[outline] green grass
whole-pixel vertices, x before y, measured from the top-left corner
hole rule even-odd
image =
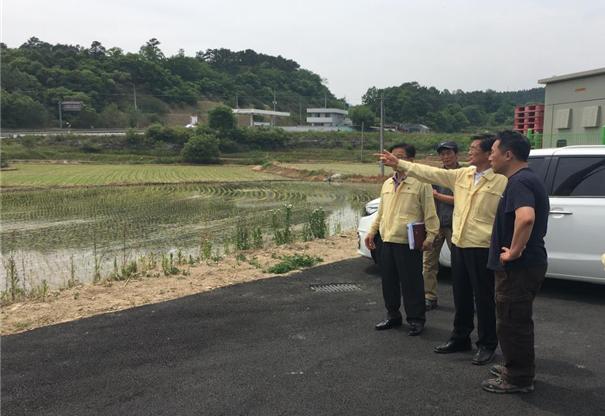
[[[277,274],[281,274],[286,273],[290,271],[299,269],[307,267],[311,267],[323,261],[323,259],[319,257],[315,257],[307,255],[294,254],[294,255],[282,257],[282,261],[279,263],[269,268],[268,272]]]
[[[159,183],[216,182],[264,181],[271,180],[283,180],[284,178],[265,173],[253,171],[249,166],[229,165],[211,165],[199,166],[177,165],[121,165],[99,164],[45,164],[22,163],[10,165],[17,170],[2,171],[0,183],[3,188],[10,187],[48,187],[109,185]]]
[[[360,162],[374,164],[376,159],[374,155],[379,149],[378,133],[366,134],[362,153],[359,131],[340,135],[333,133],[306,133],[305,141],[295,141],[303,139],[302,133],[296,133],[290,147],[286,149],[270,151],[256,151],[222,154],[222,158],[231,162],[241,161],[243,163],[259,163],[263,161],[275,161],[285,163],[318,162],[330,161],[349,162]],[[458,143],[463,154],[468,147],[469,135],[461,134],[406,134],[390,132],[384,136],[385,149],[394,144],[403,142],[414,145],[417,151],[417,158],[421,158],[435,154],[435,145],[443,141],[452,140]]]
[[[1,148],[2,152],[2,158],[6,160],[59,160],[95,162],[106,163],[177,163],[181,160],[179,152],[164,149],[136,150],[118,147],[109,151],[105,150],[96,153],[84,152],[77,146],[59,143],[46,144],[46,143],[37,144],[29,147],[11,140],[2,140]]]
[[[1,145],[2,159],[7,160],[58,160],[83,161],[101,163],[155,163],[162,164],[180,162],[180,148],[163,143],[157,143],[151,147],[139,148],[129,148],[125,142],[125,138],[118,136],[107,136],[91,137],[71,135],[52,137],[26,137],[19,139],[3,139]],[[254,150],[236,153],[222,153],[221,158],[231,163],[250,164],[261,164],[266,161],[274,161],[296,163],[303,161],[327,161],[374,162],[372,155],[379,147],[379,134],[375,132],[365,132],[363,159],[361,161],[361,132],[318,132],[288,133],[289,139],[286,148],[272,151]],[[419,157],[434,153],[435,144],[447,140],[457,141],[463,151],[468,144],[469,134],[462,133],[448,134],[443,133],[409,134],[385,132],[384,139],[385,147],[404,141],[415,146]],[[89,151],[84,151],[87,144]]]

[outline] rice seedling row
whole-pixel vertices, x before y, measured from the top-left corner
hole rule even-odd
[[[124,263],[123,257],[130,259],[155,253],[182,252],[184,256],[199,256],[201,241],[210,241],[215,249],[227,250],[240,226],[239,233],[250,239],[253,231],[266,240],[273,236],[272,223],[275,209],[283,210],[284,204],[291,204],[291,220],[293,232],[300,236],[304,234],[303,226],[313,209],[321,207],[325,210],[329,233],[333,233],[355,226],[363,204],[374,197],[378,191],[377,185],[335,185],[299,182],[228,182],[224,183],[149,185],[122,187],[80,188],[12,191],[2,193],[3,214],[1,235],[3,268],[0,274],[0,285],[6,287],[10,279],[6,266],[10,257],[23,269],[19,272],[27,281],[21,282],[32,287],[46,280],[51,287],[61,286],[76,278],[80,281],[91,280],[97,271],[106,273],[118,263]]]
[[[249,166],[231,165],[200,166],[164,165],[135,165],[81,164],[46,164],[23,163],[14,165],[16,170],[2,172],[0,183],[3,188],[12,187],[89,186],[126,184],[149,183],[174,183],[204,181],[213,182],[232,182],[272,180],[283,180],[284,178],[262,172],[253,171]]]

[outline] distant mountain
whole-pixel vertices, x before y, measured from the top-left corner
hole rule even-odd
[[[237,52],[226,49],[211,49],[197,52],[195,57],[187,57],[181,49],[175,56],[165,57],[157,39],[151,39],[136,53],[126,53],[118,47],[107,48],[95,40],[88,48],[77,45],[50,44],[33,37],[18,48],[10,48],[0,43],[2,128],[57,127],[59,117],[59,101],[80,101],[85,104],[80,112],[62,112],[63,122],[75,128],[145,126],[155,121],[166,122],[168,114],[183,108],[182,112],[193,113],[202,110],[198,103],[203,100],[220,101],[230,106],[268,108],[291,112],[291,121],[295,124],[309,106],[345,107],[347,103],[336,98],[324,84],[320,76],[303,68],[294,60],[257,53],[250,49]],[[380,90],[372,86],[363,97],[363,103],[378,116],[380,94],[385,96],[385,115],[387,122],[424,123],[439,131],[459,131],[472,126],[498,125],[512,123],[513,105],[544,101],[543,88],[511,92],[479,91],[471,92],[440,90],[410,82]]]

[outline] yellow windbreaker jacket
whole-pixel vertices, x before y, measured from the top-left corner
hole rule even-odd
[[[450,170],[399,160],[397,169],[423,182],[440,185],[453,190],[454,196],[454,207],[452,227],[452,243],[461,248],[489,248],[494,220],[499,202],[507,183],[507,178],[488,169],[475,186],[474,177],[476,170],[474,166]]]
[[[375,234],[379,229],[382,241],[394,243],[408,244],[407,224],[417,222],[424,222],[427,234],[426,240],[432,242],[439,231],[439,221],[437,215],[431,186],[410,177],[406,177],[395,190],[395,183],[392,177],[383,182],[381,193],[381,200],[376,218],[369,230],[370,234]]]

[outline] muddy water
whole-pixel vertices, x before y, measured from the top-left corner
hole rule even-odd
[[[330,234],[355,228],[364,204],[378,195],[379,185],[328,184],[324,183],[290,182],[284,183],[258,182],[254,183],[198,184],[88,188],[84,189],[56,189],[6,192],[2,194],[1,236],[2,240],[2,269],[0,273],[0,288],[4,289],[8,283],[6,266],[13,260],[20,286],[27,288],[41,284],[44,279],[52,287],[64,286],[70,278],[85,282],[92,280],[95,270],[95,260],[102,275],[108,275],[115,265],[155,252],[156,256],[172,252],[175,259],[179,252],[184,256],[198,256],[202,239],[211,241],[215,251],[229,249],[237,224],[251,229],[260,228],[267,242],[271,240],[273,211],[278,210],[277,219],[283,219],[285,204],[292,204],[292,226],[298,238],[311,210],[321,208],[325,211]]]

